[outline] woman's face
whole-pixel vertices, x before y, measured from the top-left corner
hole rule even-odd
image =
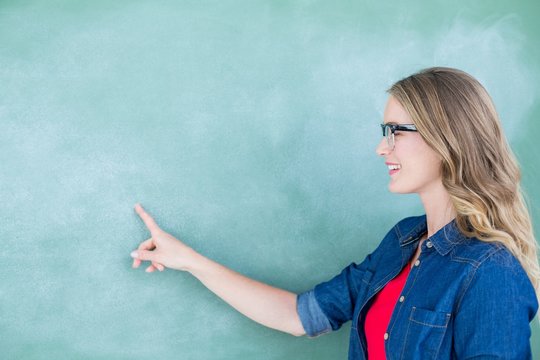
[[[436,191],[442,186],[441,167],[441,160],[438,154],[429,147],[418,132],[401,131],[397,130],[394,137],[395,141],[395,145],[393,150],[389,148],[386,139],[383,137],[376,149],[377,153],[385,158],[385,163],[388,167],[390,176],[389,191],[397,193],[414,193],[423,194],[428,193],[432,190]],[[413,124],[411,118],[402,106],[394,97],[390,96],[387,103],[384,114],[384,123],[405,124]],[[390,167],[395,167],[397,164],[398,170],[391,170]]]

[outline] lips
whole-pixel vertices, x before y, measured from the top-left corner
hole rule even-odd
[[[389,174],[392,175],[396,173],[401,169],[401,165],[396,163],[391,163],[387,162],[384,164],[386,164],[389,170]]]

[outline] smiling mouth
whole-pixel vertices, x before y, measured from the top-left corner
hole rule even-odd
[[[397,164],[387,164],[389,171],[389,175],[392,175],[396,173],[401,169],[401,165]]]

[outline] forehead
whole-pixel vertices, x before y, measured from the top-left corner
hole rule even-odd
[[[409,115],[403,107],[393,96],[389,96],[385,109],[384,114],[384,118],[383,123],[403,124],[411,124],[413,123]]]

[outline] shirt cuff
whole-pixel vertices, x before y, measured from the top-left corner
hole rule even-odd
[[[331,325],[327,317],[321,309],[315,297],[314,291],[310,290],[297,296],[297,312],[300,318],[301,322],[308,337],[315,337],[332,331]]]

